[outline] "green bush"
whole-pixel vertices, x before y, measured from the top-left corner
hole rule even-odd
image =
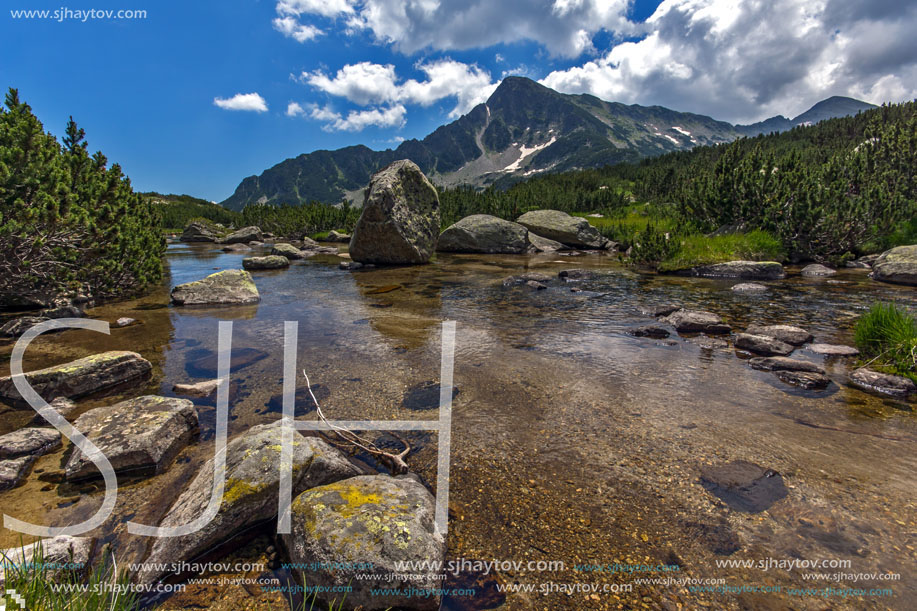
[[[862,355],[870,360],[870,364],[876,367],[886,369],[891,373],[907,376],[917,382],[917,319],[904,308],[892,303],[876,303],[858,321],[855,328],[855,342]]]

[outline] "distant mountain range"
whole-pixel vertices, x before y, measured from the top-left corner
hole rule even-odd
[[[280,162],[257,176],[246,177],[222,206],[236,211],[251,203],[295,204],[313,201],[336,203],[346,199],[362,204],[362,192],[373,173],[395,160],[407,158],[413,161],[439,186],[467,185],[480,186],[539,174],[628,162],[697,146],[728,142],[740,137],[785,130],[830,118],[850,115],[875,106],[851,98],[831,97],[792,120],[779,116],[751,125],[734,125],[701,115],[674,111],[660,106],[645,107],[603,101],[591,95],[564,95],[524,77],[506,77],[488,100],[452,123],[440,127],[422,140],[407,140],[393,150],[375,151],[360,145],[331,151],[320,150]]]

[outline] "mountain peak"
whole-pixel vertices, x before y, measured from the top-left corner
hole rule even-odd
[[[793,123],[797,125],[812,123],[816,123],[823,120],[845,116],[854,115],[862,111],[871,109],[877,107],[875,105],[852,98],[841,96],[833,96],[817,103],[804,113],[793,119]]]

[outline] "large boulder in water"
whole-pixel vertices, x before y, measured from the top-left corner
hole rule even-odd
[[[290,263],[288,257],[277,254],[270,254],[272,255],[257,257],[249,257],[243,258],[242,263],[243,267],[247,270],[251,270],[280,269],[289,267]]]
[[[374,175],[365,193],[363,211],[353,233],[350,243],[349,252],[353,261],[363,263],[396,265],[403,264],[422,264],[428,262],[436,247],[440,224],[439,199],[435,188],[414,163],[407,159],[395,162]]]
[[[539,236],[555,241],[574,248],[590,248],[595,249],[604,248],[608,242],[586,219],[571,216],[564,212],[556,210],[538,210],[524,213],[516,221]]]
[[[522,254],[530,249],[529,231],[522,225],[484,214],[476,214],[464,218],[449,227],[440,234],[437,250],[443,252],[485,253],[492,254]]]
[[[254,241],[262,242],[264,238],[261,229],[256,226],[249,226],[240,229],[219,240],[220,243],[225,244],[243,243],[247,244]]]
[[[171,462],[172,458],[192,440],[199,430],[197,414],[193,404],[190,400],[155,396],[143,396],[108,406],[99,407],[82,414],[73,425],[96,445],[109,460],[115,472],[141,472],[148,474],[161,472]],[[71,481],[101,476],[95,464],[79,448],[75,448],[65,467],[65,477]]]
[[[767,261],[731,261],[722,263],[700,266],[678,272],[679,274],[703,277],[766,280],[773,280],[785,278],[785,270],[779,262]]]
[[[917,245],[896,247],[883,253],[872,263],[872,277],[876,280],[889,283],[917,286]]]
[[[330,603],[335,594],[321,594],[322,590],[330,593],[335,586],[351,586],[346,599],[348,606],[369,609],[439,609],[438,590],[442,584],[432,567],[443,561],[445,550],[444,538],[434,530],[434,498],[424,487],[410,476],[391,477],[386,475],[356,477],[309,490],[297,497],[292,506],[292,533],[281,536],[291,562],[304,567],[303,576],[306,585],[321,588],[318,596]],[[410,572],[403,570],[403,563],[417,564]]]
[[[257,288],[250,274],[243,270],[225,270],[208,276],[201,280],[179,285],[174,288],[171,293],[172,304],[180,305],[218,305],[259,303],[260,297]]]
[[[145,379],[151,375],[152,364],[136,353],[125,351],[111,351],[90,356],[63,364],[25,373],[25,378],[35,391],[48,402],[59,397],[78,398],[128,383]],[[28,407],[27,403],[23,400],[14,385],[11,376],[0,378],[0,400],[15,406]]]
[[[215,242],[219,240],[220,236],[216,229],[212,227],[208,224],[200,221],[192,221],[185,228],[180,239],[184,242]]]
[[[150,583],[164,576],[166,571],[159,567],[168,563],[191,560],[247,529],[273,519],[277,515],[282,442],[282,428],[279,422],[252,427],[227,445],[225,482],[222,501],[217,515],[201,529],[188,535],[155,539],[149,555],[138,577],[139,583]],[[309,489],[359,475],[360,471],[338,450],[316,437],[305,437],[297,431],[292,431],[292,498]],[[190,523],[204,513],[211,494],[214,463],[212,458],[203,465],[195,478],[176,500],[162,521],[161,526],[177,526]]]

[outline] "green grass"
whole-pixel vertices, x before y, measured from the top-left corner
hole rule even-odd
[[[854,338],[856,345],[863,356],[870,360],[865,362],[875,369],[908,377],[917,383],[917,318],[904,308],[892,303],[877,303],[857,321]]]
[[[770,261],[782,261],[785,257],[781,243],[767,232],[756,230],[752,232],[723,235],[713,237],[697,234],[673,238],[678,240],[673,253],[659,263],[658,270],[662,272],[688,269],[693,267],[737,260]]]
[[[573,213],[573,215],[583,217],[605,237],[620,244],[625,249],[634,244],[640,234],[646,230],[648,224],[652,224],[658,232],[674,234],[678,229],[680,225],[672,218],[665,214],[665,210],[649,204],[631,205],[617,211],[606,211],[602,218],[588,217],[588,213]]]
[[[42,548],[37,545],[31,560],[31,566],[7,565],[4,590],[13,590],[25,599],[27,609],[47,611],[96,611],[102,609],[110,611],[134,611],[139,609],[139,595],[128,590],[130,581],[124,572],[116,572],[111,562],[102,562],[84,578],[82,571],[54,571],[45,565]],[[7,609],[19,609],[10,595],[4,593]],[[82,591],[67,591],[68,587],[80,587]]]

